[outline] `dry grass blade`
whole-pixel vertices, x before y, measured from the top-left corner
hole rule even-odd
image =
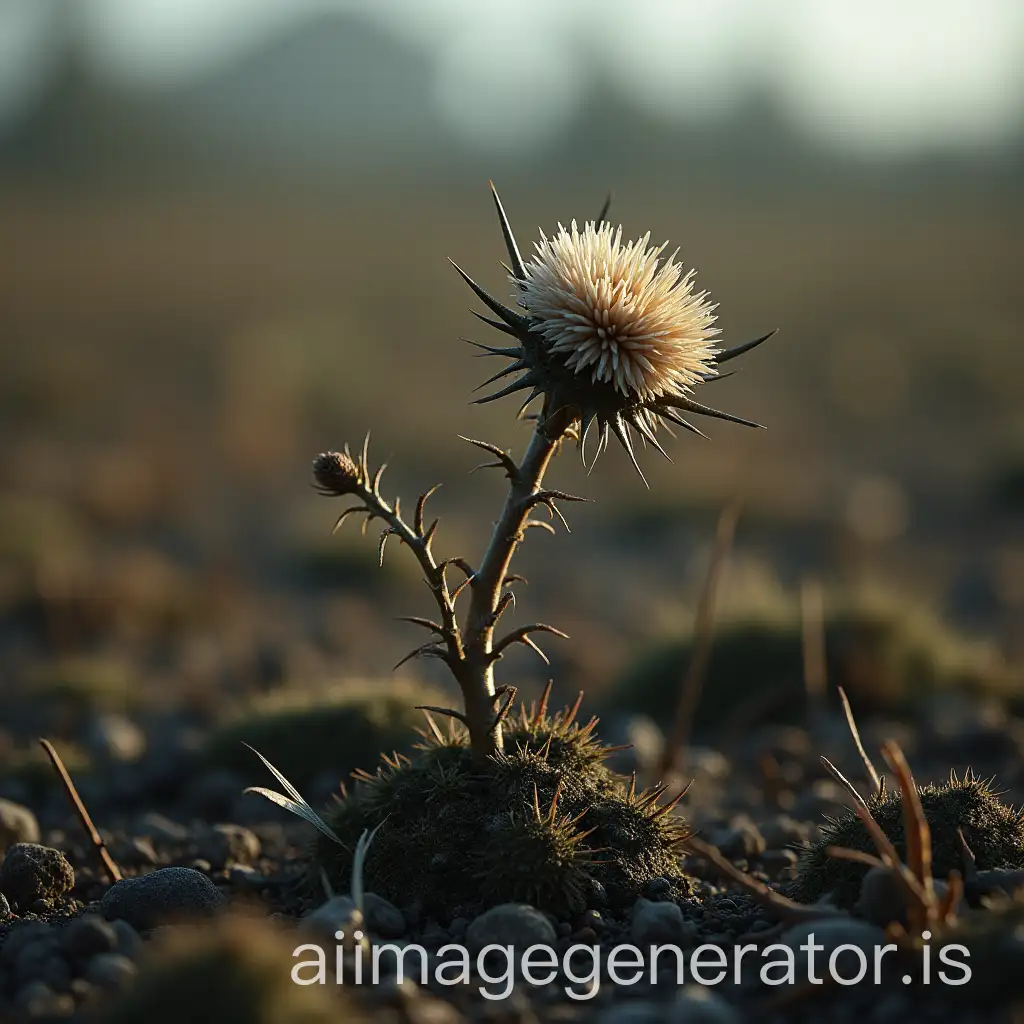
[[[693,653],[685,675],[682,679],[672,727],[666,739],[660,766],[660,776],[665,777],[676,770],[682,749],[689,739],[705,676],[712,646],[716,599],[719,582],[732,544],[742,504],[734,499],[719,514],[714,547],[698,605]]]
[[[929,899],[915,874],[900,859],[898,853],[865,804],[859,803],[854,808],[875,844],[884,865],[894,870],[906,891],[912,918],[922,917],[922,908],[929,907]]]
[[[896,774],[900,783],[908,866],[920,883],[925,899],[925,905],[921,908],[929,917],[934,913],[935,900],[932,876],[932,857],[930,828],[924,813],[917,787],[903,752],[896,743],[891,741],[883,744],[882,751],[887,763]]]
[[[938,919],[943,922],[949,922],[955,919],[957,915],[957,909],[964,895],[964,884],[962,876],[955,870],[951,870],[947,878],[947,890],[938,905],[937,912]]]
[[[873,763],[867,754],[860,737],[848,698],[843,687],[838,687],[838,692],[845,716],[852,738],[874,788],[875,795],[879,795],[882,790],[882,783],[881,778]]]
[[[723,875],[733,881],[778,918],[789,923],[797,923],[829,917],[839,917],[846,916],[843,911],[829,907],[804,905],[788,899],[734,866],[717,848],[694,836],[688,836],[682,845],[709,862]]]
[[[76,813],[111,881],[116,882],[123,878],[118,866],[109,852],[102,837],[96,828],[68,772],[54,746],[50,741],[40,738],[38,742],[48,757],[61,780]]]
[[[837,781],[846,789],[857,806],[867,810],[867,805],[863,798],[852,784],[841,772],[841,771],[824,756],[820,756],[820,760],[822,764],[833,777]]]

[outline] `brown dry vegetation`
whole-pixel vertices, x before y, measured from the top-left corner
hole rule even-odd
[[[456,336],[481,336],[467,310],[471,298],[444,259],[449,255],[501,292],[500,241],[483,181],[475,192],[159,194],[118,196],[9,186],[0,195],[5,240],[0,305],[0,603],[33,621],[38,645],[17,629],[5,629],[6,675],[20,689],[37,677],[40,658],[128,660],[140,689],[209,701],[212,685],[247,689],[258,678],[307,682],[349,672],[384,674],[410,644],[407,628],[389,620],[427,604],[402,551],[393,550],[383,577],[353,527],[329,541],[332,508],[308,489],[309,456],[373,430],[375,450],[391,462],[391,489],[411,495],[441,479],[439,551],[473,554],[503,494],[497,477],[465,476],[477,460],[458,432],[518,447],[528,436],[507,402],[476,409],[467,403],[486,368]],[[559,685],[597,689],[650,637],[686,624],[716,508],[738,491],[747,505],[722,603],[768,600],[808,570],[842,584],[881,577],[963,615],[1011,648],[1024,597],[1024,541],[1017,514],[992,502],[994,484],[1024,453],[1024,351],[1019,342],[1024,212],[1010,201],[960,197],[779,199],[710,192],[684,196],[618,181],[615,211],[628,231],[673,239],[718,301],[727,342],[782,328],[731,380],[714,384],[713,402],[769,425],[765,433],[712,423],[710,443],[686,436],[670,444],[673,466],[648,451],[643,463],[652,487],[644,491],[621,452],[611,451],[588,480],[571,452],[553,470],[556,485],[598,500],[573,510],[571,538],[531,537],[519,568],[531,581],[529,617],[553,620],[574,638],[549,644]],[[524,241],[533,225],[593,215],[602,196],[549,188],[505,188],[505,203]],[[543,668],[523,652],[513,668],[539,680]],[[899,532],[901,499],[909,510],[907,530]],[[25,611],[26,593],[40,598],[41,609]]]

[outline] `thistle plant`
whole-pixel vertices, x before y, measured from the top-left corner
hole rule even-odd
[[[312,467],[320,493],[352,499],[353,504],[339,515],[335,529],[353,514],[383,522],[379,545],[381,562],[388,539],[395,536],[417,557],[438,609],[438,618],[408,617],[433,637],[404,658],[433,657],[445,662],[461,688],[464,709],[429,708],[465,724],[478,762],[503,749],[502,723],[515,697],[515,687],[496,687],[493,667],[510,647],[520,642],[542,655],[535,634],[566,635],[554,626],[538,621],[498,635],[499,622],[513,600],[511,562],[529,527],[554,528],[533,514],[542,507],[566,525],[558,503],[587,500],[543,485],[545,473],[564,439],[577,439],[584,465],[590,433],[598,435],[590,470],[614,435],[642,478],[633,435],[668,458],[656,431],[675,425],[702,434],[683,414],[715,417],[753,427],[759,425],[702,404],[691,397],[697,387],[721,378],[720,366],[768,339],[769,334],[724,351],[716,345],[715,309],[706,292],[695,290],[695,271],[684,272],[674,253],[663,259],[666,244],[651,247],[649,234],[627,243],[607,219],[608,203],[595,221],[559,228],[551,239],[542,234],[531,259],[524,261],[494,186],[492,192],[509,260],[505,267],[514,292],[515,309],[494,298],[453,262],[455,268],[493,316],[474,314],[507,338],[501,346],[475,344],[487,355],[506,358],[510,362],[481,387],[518,374],[510,384],[477,400],[478,405],[526,390],[519,417],[537,400],[533,434],[521,459],[491,442],[463,438],[494,458],[483,466],[503,470],[510,484],[488,546],[476,566],[463,557],[438,559],[433,548],[438,520],[426,523],[425,504],[436,487],[419,496],[410,522],[402,515],[400,501],[388,502],[380,490],[384,466],[372,470],[366,440],[357,456],[349,449],[317,455]],[[467,592],[469,608],[460,622],[455,603]],[[462,577],[456,584],[448,575],[456,569]]]

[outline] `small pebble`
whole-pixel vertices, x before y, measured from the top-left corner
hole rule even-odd
[[[64,929],[61,935],[62,944],[67,953],[74,958],[86,959],[96,954],[114,952],[118,947],[118,937],[117,932],[112,924],[96,914],[85,914],[75,920]]]
[[[103,989],[117,989],[129,982],[137,974],[137,969],[133,961],[121,954],[109,952],[98,954],[90,959],[84,973],[85,979]]]
[[[517,949],[523,949],[536,944],[553,945],[557,938],[554,927],[544,914],[532,907],[524,904],[503,904],[492,908],[474,919],[467,929],[466,942],[471,949],[478,950],[490,944],[511,945]]]

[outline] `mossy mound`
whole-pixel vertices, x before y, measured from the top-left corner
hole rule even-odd
[[[414,738],[413,729],[423,721],[422,713],[414,709],[417,704],[443,703],[446,698],[421,686],[381,683],[376,685],[348,684],[323,696],[284,692],[251,703],[242,714],[216,731],[208,741],[205,753],[206,767],[227,769],[247,776],[253,771],[254,757],[244,744],[254,747],[299,788],[309,785],[318,775],[334,771],[339,781],[347,779],[354,769],[375,766],[382,752],[406,751]]]
[[[962,780],[953,775],[947,784],[940,786],[927,785],[919,788],[922,806],[931,830],[934,877],[945,878],[952,869],[962,870],[961,851],[957,830],[961,830],[976,858],[978,869],[1024,867],[1024,819],[1019,812],[1001,802],[986,782],[969,775]],[[814,902],[830,891],[839,906],[849,909],[857,902],[866,866],[830,857],[826,850],[832,845],[873,853],[878,851],[859,818],[851,811],[823,827],[821,839],[807,850],[801,858],[790,895],[801,902]],[[867,802],[876,820],[902,857],[906,854],[901,800],[898,792],[888,792],[880,799],[876,796]]]
[[[96,1024],[164,1024],[222,1024],[229,1021],[238,1024],[332,1024],[340,1020],[361,1020],[361,1016],[348,999],[342,1004],[340,997],[319,985],[299,986],[291,981],[292,952],[301,942],[278,931],[261,919],[227,918],[212,926],[175,928],[148,953],[135,984],[123,995],[90,1019]]]
[[[838,601],[828,612],[825,623],[827,664],[830,692],[842,685],[860,714],[905,711],[923,696],[944,689],[1010,694],[1010,673],[987,645],[970,642],[956,634],[924,610],[879,595]],[[760,720],[798,722],[806,712],[806,692],[803,677],[802,629],[798,609],[785,607],[721,619],[716,628],[696,721],[698,729],[720,728],[748,706]],[[693,637],[668,639],[655,645],[628,667],[608,700],[613,709],[641,712],[658,718],[676,703],[680,682],[693,655]]]
[[[670,881],[669,898],[682,899],[692,894],[692,882],[679,865],[678,844],[686,833],[681,819],[657,803],[662,790],[637,793],[632,784],[605,767],[606,750],[594,736],[595,720],[579,726],[570,710],[553,715],[525,710],[506,726],[504,752],[489,759],[484,767],[474,764],[466,738],[456,731],[432,734],[410,757],[387,761],[374,776],[365,775],[324,817],[346,845],[342,848],[325,837],[318,840],[314,858],[338,890],[349,888],[354,846],[362,831],[379,826],[365,866],[365,887],[398,904],[447,921],[508,902],[525,902],[567,921],[583,910],[631,906],[650,878],[663,877]]]

